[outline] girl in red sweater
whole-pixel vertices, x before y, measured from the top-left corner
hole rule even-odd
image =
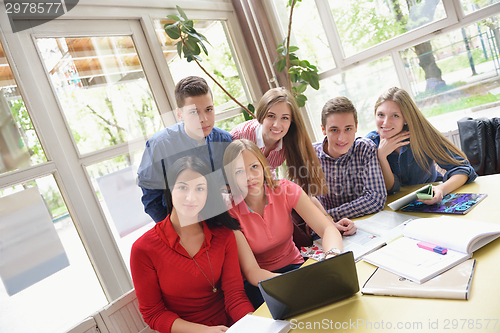
[[[168,186],[165,192],[165,199],[171,213],[165,220],[157,224],[134,243],[131,252],[131,271],[141,313],[145,321],[151,328],[160,332],[225,332],[230,325],[254,309],[245,294],[238,258],[238,252],[233,230],[240,230],[239,222],[227,214],[221,195],[210,176],[210,171],[199,158],[190,156],[181,159],[174,163],[167,173]]]

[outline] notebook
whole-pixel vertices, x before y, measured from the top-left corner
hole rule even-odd
[[[359,286],[353,253],[351,252],[346,252],[329,259],[315,263],[287,273],[265,280],[259,282],[259,287],[265,301],[269,309],[273,319],[283,319],[327,305],[351,296],[359,291]],[[309,283],[312,281],[316,281],[319,276],[321,283]]]
[[[363,259],[367,262],[420,284],[430,279],[472,257],[473,252],[500,237],[500,224],[490,223],[451,216],[442,216],[435,218],[424,218],[411,221],[403,228],[403,236],[378,250],[366,255]],[[417,245],[421,242],[426,242],[447,249],[446,254],[441,254]]]
[[[467,213],[472,209],[487,196],[487,194],[471,193],[448,193],[442,200],[442,201],[433,205],[429,205],[416,201],[410,203],[402,208],[401,209],[402,212],[423,212],[434,213],[457,214],[463,215]]]
[[[389,272],[378,267],[366,282],[361,290],[363,295],[396,296],[410,297],[429,298],[457,299],[468,300],[473,276],[475,269],[476,259],[469,259],[422,284],[415,283],[400,276]]]

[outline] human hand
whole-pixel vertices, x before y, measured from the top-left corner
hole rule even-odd
[[[337,228],[341,234],[346,236],[353,235],[357,230],[355,223],[351,221],[352,220],[345,218],[343,218],[337,222],[334,223]]]
[[[205,328],[200,332],[203,333],[217,333],[226,332],[228,329],[228,327],[221,325],[217,326],[205,326]]]
[[[410,131],[403,131],[390,138],[386,139],[381,138],[380,143],[378,149],[378,155],[379,159],[381,158],[385,158],[395,150],[400,147],[409,144],[409,141],[404,141],[410,138]]]
[[[432,199],[420,200],[416,200],[418,201],[428,205],[433,205],[431,204],[439,203],[443,198],[445,194],[442,189],[441,185],[437,185],[439,186],[433,186],[433,197]]]

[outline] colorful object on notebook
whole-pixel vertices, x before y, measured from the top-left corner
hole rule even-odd
[[[420,248],[435,252],[439,254],[445,255],[448,251],[446,248],[435,245],[430,243],[424,242],[420,242],[416,245]]]
[[[487,197],[487,194],[473,193],[450,193],[443,197],[441,202],[432,205],[428,205],[421,202],[414,201],[401,208],[401,212],[423,212],[434,213],[457,214],[463,215],[467,213],[486,197]]]
[[[417,193],[417,198],[420,200],[432,199],[434,194],[433,192],[432,185],[432,183],[425,188],[418,192]]]

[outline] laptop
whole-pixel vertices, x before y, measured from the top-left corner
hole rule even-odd
[[[349,251],[326,260],[318,262],[278,276],[265,280],[259,282],[259,288],[268,307],[274,320],[288,318],[335,302],[350,297],[359,291],[359,286],[356,268],[352,251]]]

